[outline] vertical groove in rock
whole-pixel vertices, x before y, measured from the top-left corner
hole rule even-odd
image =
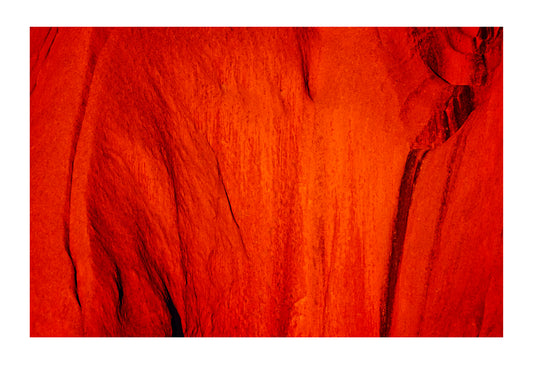
[[[447,214],[449,197],[453,190],[458,170],[461,165],[462,155],[463,157],[465,138],[460,134],[459,137],[456,141],[449,160],[448,165],[446,180],[443,187],[441,201],[439,207],[439,211],[435,227],[432,245],[430,250],[428,266],[425,272],[424,299],[424,308],[418,321],[418,334],[419,336],[423,326],[425,309],[427,305],[429,288],[433,270],[442,241],[442,232],[443,224]]]
[[[184,333],[182,325],[181,316],[176,308],[168,290],[167,286],[163,283],[163,288],[164,300],[170,315],[171,319],[171,337],[184,337]]]
[[[85,82],[81,96],[81,101],[76,119],[73,127],[74,131],[74,136],[72,141],[70,154],[67,187],[66,195],[67,199],[65,204],[63,220],[64,226],[64,247],[72,264],[73,272],[73,291],[80,309],[82,308],[78,292],[78,280],[76,264],[73,258],[70,243],[70,226],[72,187],[73,174],[77,147],[84,119],[92,81],[99,53],[105,43],[107,36],[107,31],[93,31],[91,37],[91,42],[89,48],[89,56],[87,66],[85,73]],[[47,52],[46,57],[49,53],[59,29],[58,30]],[[103,36],[103,40],[99,39],[101,33]]]
[[[313,101],[313,96],[311,92],[309,80],[310,80],[310,53],[311,45],[310,47],[312,30],[308,28],[296,28],[296,34],[297,40],[301,63],[301,70],[302,78],[306,94],[311,101]]]
[[[406,162],[399,192],[398,203],[393,229],[391,253],[388,264],[387,280],[385,284],[384,294],[381,305],[380,336],[385,337],[390,336],[391,325],[398,278],[400,271],[404,243],[412,197],[418,174],[425,155],[429,151],[413,149],[409,152]]]
[[[59,33],[59,28],[55,28],[49,27],[46,35],[43,40],[36,58],[31,66],[30,70],[31,74],[30,91],[30,98],[33,93],[36,87],[37,83],[37,79],[39,75],[39,71],[42,65],[49,55],[58,33]],[[50,37],[53,29],[56,31],[53,33],[52,40],[48,43],[48,47],[44,57],[42,57],[43,53],[43,47],[44,49]]]
[[[56,27],[55,33],[53,35],[52,41],[51,41],[46,53],[44,57],[44,61],[47,58],[51,50],[57,36],[59,32],[59,28]]]

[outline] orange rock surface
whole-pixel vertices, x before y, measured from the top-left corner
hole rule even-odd
[[[30,52],[31,145],[30,331],[33,336],[503,336],[502,159],[503,117],[502,28],[32,28]]]

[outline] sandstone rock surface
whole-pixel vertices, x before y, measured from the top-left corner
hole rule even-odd
[[[32,28],[30,57],[31,145],[30,331],[32,336],[503,336],[503,167],[502,28]]]

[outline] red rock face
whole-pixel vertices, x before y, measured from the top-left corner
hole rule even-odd
[[[502,267],[502,28],[303,28],[169,28],[113,29],[85,28],[31,28],[31,214],[30,301],[31,336],[503,336]]]

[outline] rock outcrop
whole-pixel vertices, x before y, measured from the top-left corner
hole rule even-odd
[[[503,336],[503,180],[502,28],[31,28],[31,174],[30,303],[32,336]]]

